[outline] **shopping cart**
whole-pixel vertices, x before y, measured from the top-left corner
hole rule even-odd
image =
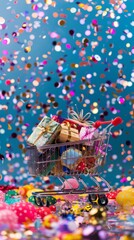
[[[108,124],[105,128],[99,131],[99,135],[90,139],[83,140],[75,142],[71,142],[51,144],[45,145],[42,149],[38,150],[35,146],[27,146],[28,166],[30,175],[35,176],[54,176],[61,184],[53,190],[47,190],[39,192],[34,192],[32,193],[38,206],[48,205],[47,196],[61,195],[74,194],[76,195],[87,194],[89,202],[93,204],[97,201],[100,206],[106,206],[108,202],[106,195],[106,193],[112,190],[112,188],[108,182],[98,174],[98,167],[104,165],[106,160],[107,152],[110,146],[109,141],[111,133],[111,129],[115,126],[119,125],[122,121],[121,117],[117,117],[113,120],[104,122],[98,121],[94,122],[94,128],[97,129],[104,124]],[[84,182],[83,176],[89,177],[91,181],[95,184],[95,187],[90,187]],[[78,182],[78,188],[74,188],[69,179],[70,177],[74,179]],[[65,186],[65,181],[67,181],[69,185],[68,189]],[[77,151],[77,156],[75,155]],[[77,166],[75,165],[77,161]]]

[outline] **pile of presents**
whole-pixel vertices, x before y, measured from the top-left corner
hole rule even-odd
[[[90,120],[90,113],[88,113],[84,116],[82,109],[79,114],[72,109],[70,113],[71,118],[64,119],[60,117],[55,115],[51,117],[45,116],[40,122],[34,129],[32,133],[27,140],[29,147],[30,151],[29,158],[29,164],[32,175],[46,175],[52,174],[54,175],[59,174],[79,172],[82,173],[86,173],[90,170],[96,167],[99,159],[105,156],[105,150],[101,151],[102,140],[104,141],[98,129],[96,124]]]

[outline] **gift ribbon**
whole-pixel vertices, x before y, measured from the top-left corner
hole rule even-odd
[[[64,122],[66,123],[61,124],[68,127],[68,136],[67,140],[70,140],[71,138],[71,127],[69,122]]]
[[[89,112],[84,115],[83,108],[80,112],[79,114],[79,112],[77,113],[76,111],[72,110],[71,109],[70,114],[73,120],[80,121],[78,122],[84,123],[90,125],[91,125],[95,122],[89,121],[91,114],[90,112]]]
[[[48,133],[52,133],[51,128],[51,126],[50,126],[53,121],[52,119],[46,126],[37,126],[37,128],[41,130],[41,132],[35,140],[33,144],[35,144],[40,138],[43,134]]]

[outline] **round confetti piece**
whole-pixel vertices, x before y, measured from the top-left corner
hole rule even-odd
[[[1,16],[0,17],[0,24],[4,24],[5,23],[5,19]]]
[[[66,23],[67,22],[63,19],[62,19],[58,21],[58,25],[60,26],[64,26]]]

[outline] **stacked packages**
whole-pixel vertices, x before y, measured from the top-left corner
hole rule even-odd
[[[100,148],[99,131],[93,126],[94,124],[93,122],[89,121],[90,113],[88,113],[83,117],[83,110],[78,114],[72,110],[70,114],[72,118],[62,119],[56,115],[51,117],[45,116],[37,126],[29,137],[27,141],[30,146],[32,146],[35,152],[35,148],[37,152],[32,155],[32,159],[28,159],[33,162],[30,165],[35,175],[43,175],[67,173],[75,172],[79,172],[83,173],[93,168],[100,155]]]

